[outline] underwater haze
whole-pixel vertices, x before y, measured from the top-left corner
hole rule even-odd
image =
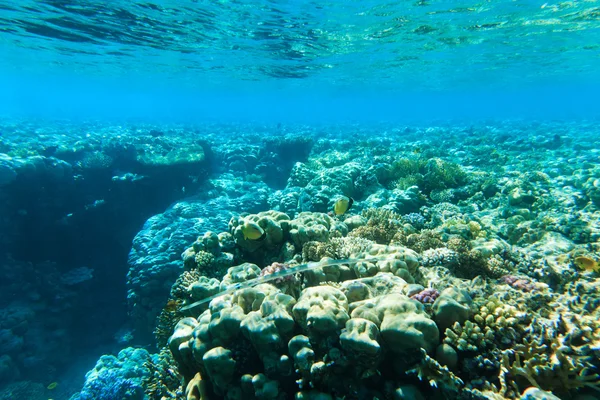
[[[193,0],[167,1],[0,0],[0,399],[41,400],[196,400],[547,399],[600,400],[600,3],[596,0],[551,2],[524,0],[299,1]]]
[[[581,117],[598,113],[592,101],[599,87],[598,10],[595,1],[548,3],[537,1],[293,2],[209,1],[137,2],[18,1],[0,4],[2,109],[12,113],[72,117],[153,117],[187,121],[196,119],[309,121],[348,120],[400,120],[408,118]]]

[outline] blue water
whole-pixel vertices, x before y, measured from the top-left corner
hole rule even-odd
[[[176,179],[156,173],[147,189],[144,174],[157,171],[128,169],[129,163],[94,169],[93,161],[126,158],[127,139],[151,150],[153,143],[196,145],[194,134],[212,143],[222,159],[210,178],[225,174],[224,185],[234,176],[246,185],[232,191],[238,195],[248,188],[283,189],[294,162],[308,162],[308,153],[301,157],[289,151],[270,159],[269,135],[285,133],[317,139],[332,134],[332,143],[356,142],[361,134],[379,136],[381,147],[390,147],[412,157],[428,139],[438,144],[444,139],[443,129],[462,139],[470,138],[469,123],[494,137],[488,146],[504,146],[509,137],[531,135],[524,144],[515,139],[511,155],[523,148],[546,151],[557,137],[588,158],[581,171],[597,165],[597,149],[593,146],[600,110],[597,99],[600,91],[600,3],[594,1],[497,0],[437,1],[330,0],[326,1],[166,0],[133,1],[119,0],[0,0],[0,168],[10,157],[15,166],[31,162],[32,179],[27,171],[0,174],[0,224],[0,247],[1,260],[10,253],[17,261],[0,266],[11,272],[10,293],[21,294],[22,282],[35,279],[30,299],[10,298],[11,303],[44,304],[48,321],[14,307],[15,320],[37,321],[14,335],[0,324],[0,345],[11,350],[22,375],[12,376],[13,367],[0,357],[0,384],[29,381],[24,387],[39,394],[20,398],[63,400],[82,388],[84,376],[101,354],[115,353],[129,342],[126,278],[132,241],[147,220],[186,196],[229,196],[202,182],[209,178],[180,172]],[[60,280],[65,272],[84,267],[94,270],[94,278],[73,289]],[[485,170],[486,147],[467,160],[465,167]],[[454,138],[435,157],[462,153],[461,144]],[[431,139],[404,127],[414,124],[436,128]],[[41,352],[39,359],[14,356],[22,351]],[[338,149],[322,148],[320,156],[335,158]],[[47,279],[51,288],[66,288],[69,299],[46,288]],[[571,154],[559,153],[553,164],[569,159]],[[275,168],[282,159],[288,164],[280,174]],[[57,390],[46,388],[53,380],[61,383]],[[526,168],[520,161],[506,170]],[[171,251],[176,261],[184,248]],[[236,200],[250,209],[251,201]],[[44,338],[55,336],[52,347]],[[130,344],[149,347],[149,341]],[[187,123],[198,123],[198,127],[188,129]],[[57,359],[58,367],[45,362]]]
[[[374,1],[314,2],[276,1],[157,1],[152,3],[120,1],[21,1],[0,3],[0,109],[3,113],[63,117],[150,118],[182,121],[211,119],[226,120],[323,121],[503,118],[564,118],[597,116],[598,109],[592,100],[600,87],[600,8],[593,2],[545,3],[541,1],[429,1],[393,2]]]

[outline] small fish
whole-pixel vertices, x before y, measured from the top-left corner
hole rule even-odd
[[[165,310],[168,312],[173,312],[177,311],[179,305],[177,301],[172,299],[168,301],[165,307]]]
[[[55,389],[58,385],[58,383],[57,382],[53,382],[51,383],[47,386],[48,391],[49,390],[51,390]]]
[[[574,263],[580,268],[586,271],[591,272],[593,271],[598,272],[600,271],[600,267],[596,261],[592,258],[585,256],[579,256],[574,259]]]
[[[244,223],[241,229],[244,239],[247,240],[258,241],[266,239],[266,232],[257,224],[253,222],[248,221]]]
[[[335,203],[333,209],[335,215],[337,216],[345,214],[352,206],[354,201],[351,197],[341,196]]]

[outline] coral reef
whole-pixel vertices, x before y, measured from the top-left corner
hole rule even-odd
[[[350,232],[350,236],[365,238],[380,244],[389,244],[395,237],[400,229],[402,220],[401,216],[393,211],[379,208],[380,209],[370,209],[363,211],[362,216],[367,220],[366,224],[358,227]]]
[[[271,399],[296,398],[396,399],[407,398],[581,398],[597,395],[599,386],[599,300],[600,222],[596,127],[587,125],[591,135],[575,135],[575,127],[558,123],[536,124],[507,122],[501,126],[402,128],[388,124],[368,135],[326,128],[287,127],[293,135],[248,126],[216,127],[192,133],[183,128],[140,127],[136,135],[114,128],[123,138],[91,133],[89,138],[74,137],[68,132],[59,144],[40,134],[37,144],[0,137],[0,199],[5,203],[0,241],[18,259],[28,253],[40,260],[57,255],[48,247],[39,226],[79,233],[99,226],[108,207],[134,227],[153,214],[139,232],[117,237],[122,248],[132,242],[127,280],[129,309],[137,343],[156,345],[156,355],[135,348],[100,360],[78,398]],[[115,270],[98,268],[111,263],[110,258],[89,263],[25,263],[6,257],[2,300],[7,300],[0,328],[0,380],[15,382],[34,371],[54,377],[73,351],[66,328],[85,324],[69,318],[86,288]],[[75,260],[94,259],[105,242],[71,242]],[[341,217],[330,213],[339,196],[353,196],[354,206]],[[159,191],[165,194],[152,210],[141,205]],[[296,270],[309,261],[346,261]],[[132,205],[115,211],[115,199],[131,198]],[[17,304],[9,297],[18,292],[24,300]],[[248,236],[247,228],[265,234]],[[77,195],[78,201],[60,200]]]
[[[127,348],[120,351],[117,357],[111,356],[102,356],[97,363],[94,369],[87,373],[84,387],[80,393],[72,397],[72,400],[115,399],[119,398],[126,399],[144,399],[145,395],[145,390],[149,389],[145,382],[151,373],[151,369],[146,366],[151,356],[146,350],[142,349]]]

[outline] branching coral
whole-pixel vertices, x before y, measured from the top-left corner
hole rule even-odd
[[[114,162],[113,158],[103,152],[99,151],[94,151],[86,154],[82,160],[77,163],[77,166],[83,169],[92,170],[101,170],[110,168]]]
[[[424,251],[421,256],[421,262],[424,267],[432,267],[437,265],[447,267],[445,268],[453,269],[460,261],[458,253],[454,251],[444,247],[440,248],[430,249]]]
[[[517,342],[524,336],[528,321],[527,314],[519,310],[514,306],[503,302],[496,297],[492,297],[483,305],[481,305],[478,311],[473,317],[473,321],[466,321],[462,326],[456,323],[453,327],[446,330],[446,337],[444,342],[452,345],[462,351],[467,351],[480,352],[493,346],[498,346],[504,348]]]
[[[423,170],[427,162],[425,158],[413,156],[409,158],[401,158],[395,161],[391,166],[389,173],[389,177],[395,188],[403,190],[411,186],[423,184]]]
[[[394,387],[398,384],[383,365],[403,374],[414,374],[431,385],[439,398],[516,398],[530,386],[571,396],[579,389],[596,387],[600,380],[591,370],[599,365],[600,346],[596,297],[585,295],[596,287],[584,281],[564,286],[568,294],[554,295],[547,285],[535,281],[531,261],[502,241],[483,233],[483,224],[466,217],[457,206],[442,204],[436,206],[442,217],[428,217],[430,230],[413,227],[394,212],[382,209],[364,211],[361,224],[343,224],[353,228],[348,236],[333,227],[338,221],[317,213],[305,213],[289,223],[289,244],[293,235],[298,245],[291,248],[286,264],[272,264],[261,272],[257,265],[247,263],[231,268],[222,282],[203,282],[218,291],[195,298],[190,292],[203,277],[190,284],[190,270],[172,290],[172,294],[198,300],[202,308],[190,310],[196,314],[208,307],[195,324],[182,324],[173,336],[171,349],[188,381],[199,370],[212,394],[232,397],[248,395],[260,398],[309,390],[328,390],[334,395],[358,396],[383,382]],[[417,358],[421,347],[432,353],[438,346],[446,346],[454,360],[433,359],[425,352]],[[392,237],[420,252],[401,247],[374,243],[389,243]],[[588,318],[574,316],[573,309],[595,315]],[[300,333],[307,339],[296,350],[295,343]],[[193,258],[203,258],[204,249],[194,249]],[[403,362],[390,359],[389,354],[403,354]],[[323,261],[298,265],[301,253],[303,261]],[[425,220],[412,215],[418,225]],[[507,286],[496,280],[503,275]],[[172,327],[165,313],[165,326]],[[407,321],[419,321],[413,327]],[[283,287],[290,282],[293,290]]]
[[[509,275],[515,264],[504,259],[501,255],[507,255],[510,253],[503,251],[499,254],[486,255],[482,249],[472,248],[472,244],[468,241],[462,238],[457,237],[453,237],[447,241],[447,247],[458,254],[458,262],[452,269],[456,276],[471,279],[479,275],[492,278],[499,278],[504,275]]]
[[[168,339],[173,334],[173,329],[179,320],[185,316],[179,309],[190,296],[189,287],[202,276],[200,272],[196,270],[183,272],[172,287],[169,298],[165,306],[161,311],[157,319],[156,327],[154,333],[158,349],[166,346]]]
[[[512,349],[505,350],[502,356],[501,381],[506,382],[507,387],[501,388],[506,395],[511,392],[520,393],[521,389],[529,385],[556,393],[566,394],[570,391],[585,388],[590,388],[600,392],[600,375],[592,372],[595,368],[591,361],[589,356],[569,356],[565,354],[565,348],[560,345],[561,337],[559,336],[553,339],[550,346],[538,343],[534,340],[524,340],[522,344],[517,345]]]
[[[440,389],[444,398],[456,398],[457,393],[464,384],[464,382],[446,367],[442,366],[434,359],[430,357],[424,349],[421,349],[421,360],[416,367],[406,372],[409,374],[416,374],[420,380],[428,382],[432,387]]]
[[[181,383],[181,377],[177,370],[174,366],[175,362],[171,353],[167,348],[162,348],[158,354],[153,355],[151,359],[147,360],[144,365],[149,370],[149,374],[144,379],[145,394],[151,399],[180,399]]]
[[[425,229],[420,232],[408,235],[404,240],[400,240],[400,244],[404,245],[420,253],[426,250],[438,248],[445,247],[444,243],[441,239],[440,234],[433,230]]]
[[[430,192],[433,190],[439,190],[456,187],[463,185],[467,182],[467,175],[463,169],[457,164],[437,158],[434,158],[429,160],[425,166],[424,183],[424,192]]]
[[[402,222],[410,224],[414,228],[419,230],[424,228],[426,223],[426,219],[425,218],[422,214],[416,213],[410,213],[402,216]]]
[[[554,301],[538,304],[540,310],[530,317],[520,310],[531,310],[527,300],[519,299],[508,296],[510,291],[481,306],[473,320],[446,330],[445,342],[451,344],[464,352],[477,352],[477,356],[473,358],[466,357],[463,361],[465,366],[477,366],[476,357],[482,357],[491,362],[492,367],[488,372],[498,371],[496,378],[479,384],[479,388],[493,397],[516,398],[529,386],[553,392],[562,398],[569,398],[577,391],[585,388],[600,391],[600,376],[595,373],[599,365],[600,345],[600,324],[597,320],[597,316],[582,314],[578,315],[570,310],[571,304],[565,300],[565,295],[555,296]],[[539,296],[539,294],[520,292],[519,298],[525,296]],[[479,370],[483,373],[485,365],[479,365]],[[499,369],[492,366],[499,361]],[[475,386],[475,380],[469,383]],[[498,352],[502,348],[506,349]]]
[[[318,242],[314,241],[308,242],[303,246],[302,253],[302,257],[303,261],[319,261],[323,258],[327,257],[337,259],[349,258],[354,254],[365,252],[371,248],[374,243],[367,239],[351,236],[341,238],[333,238],[326,242]]]
[[[359,227],[350,232],[350,236],[368,239],[380,244],[389,244],[403,224],[401,216],[393,211],[380,208],[373,208],[363,211],[362,216],[367,219],[367,224]]]
[[[183,303],[181,300],[176,300],[170,299],[157,317],[156,327],[154,331],[157,347],[160,348],[166,346],[169,337],[172,333],[173,328],[184,315],[179,310]]]
[[[445,343],[451,344],[459,350],[466,351],[476,352],[490,347],[494,340],[494,333],[488,326],[483,331],[480,326],[470,321],[464,321],[466,322],[462,325],[457,322],[452,328],[446,328],[446,337],[444,340]]]

